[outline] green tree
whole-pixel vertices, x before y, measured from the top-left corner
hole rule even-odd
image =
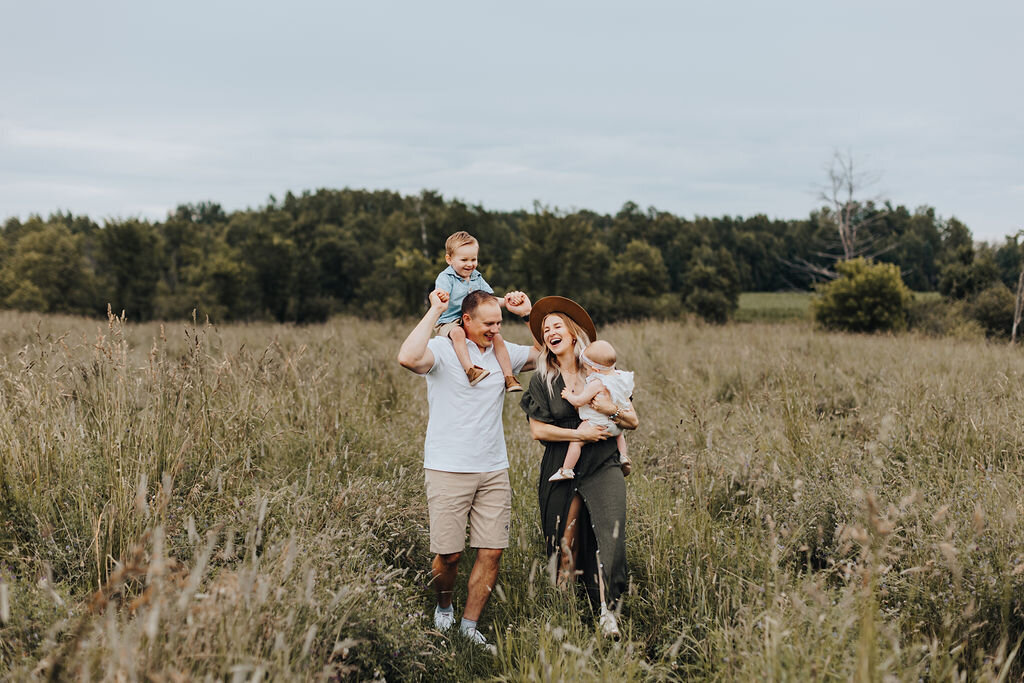
[[[83,314],[100,312],[94,300],[95,277],[82,254],[82,237],[74,234],[64,225],[45,224],[21,236],[4,266],[4,282],[9,290],[5,302],[6,306],[23,310]]]
[[[739,274],[731,255],[723,248],[714,250],[706,244],[695,250],[687,266],[684,287],[684,306],[708,322],[723,323],[736,311],[740,291],[739,282]]]
[[[133,219],[124,221],[111,221],[95,234],[99,249],[100,270],[104,280],[103,295],[115,312],[125,311],[129,318],[146,320],[153,317],[156,286],[161,274],[162,252],[159,234],[150,223]]]
[[[678,302],[678,296],[672,296],[668,291],[669,279],[667,270],[659,250],[641,239],[631,240],[624,250],[613,258],[607,273],[617,318],[642,318],[654,315],[672,313],[672,302]]]

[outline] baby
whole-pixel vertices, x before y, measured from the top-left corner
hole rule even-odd
[[[588,374],[584,389],[578,393],[563,388],[562,397],[578,409],[580,417],[591,424],[605,427],[610,435],[615,436],[620,458],[620,464],[625,477],[631,472],[631,462],[627,454],[627,448],[622,430],[607,416],[590,407],[590,401],[603,391],[608,393],[612,401],[621,409],[628,407],[634,386],[634,373],[615,369],[616,352],[610,343],[598,339],[586,348],[580,357]],[[580,457],[582,442],[569,442],[568,450],[563,464],[555,474],[550,477],[548,481],[561,481],[575,478],[574,467]]]
[[[445,244],[448,267],[437,276],[434,288],[448,293],[448,307],[440,317],[434,329],[435,335],[448,337],[453,343],[456,355],[466,374],[469,383],[472,387],[491,373],[487,370],[472,363],[466,343],[466,335],[461,326],[461,307],[466,295],[473,291],[480,290],[493,294],[493,290],[477,269],[479,245],[477,239],[463,230],[450,235]],[[509,353],[502,337],[499,333],[493,337],[494,354],[503,373],[506,392],[522,392],[522,386],[513,374]],[[513,306],[523,303],[520,296],[508,301]],[[505,307],[507,299],[498,297],[499,306]]]

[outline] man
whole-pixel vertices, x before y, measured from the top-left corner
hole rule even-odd
[[[461,322],[472,361],[492,373],[473,387],[468,384],[450,339],[430,336],[435,325],[447,306],[447,293],[437,289],[429,295],[430,309],[402,344],[398,357],[399,364],[426,378],[429,409],[429,418],[424,448],[425,485],[428,502],[433,583],[437,597],[434,619],[437,629],[446,630],[455,623],[452,596],[459,560],[464,549],[467,520],[470,528],[470,545],[478,551],[470,576],[460,631],[474,642],[494,651],[477,628],[478,620],[496,582],[500,558],[508,544],[511,509],[511,490],[502,421],[505,385],[493,347],[493,339],[500,331],[503,313],[495,296],[482,290],[469,293],[463,301]],[[505,342],[515,374],[534,367],[539,349]],[[528,320],[532,304],[522,291],[505,294],[506,309]]]

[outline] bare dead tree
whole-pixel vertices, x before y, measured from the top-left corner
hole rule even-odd
[[[429,258],[428,247],[428,240],[426,223],[423,208],[423,200],[426,194],[426,190],[423,190],[419,196],[415,200],[416,208],[420,226],[421,247],[422,255]]]
[[[842,153],[837,150],[826,167],[827,181],[817,193],[817,199],[825,205],[821,217],[835,226],[835,239],[818,245],[808,254],[818,262],[801,257],[785,262],[794,270],[814,280],[834,280],[838,275],[834,268],[835,263],[859,257],[874,258],[898,246],[894,244],[882,244],[887,235],[877,233],[877,225],[884,220],[888,212],[884,207],[884,200],[878,195],[866,198],[862,196],[866,189],[879,181],[879,175],[874,172],[860,170],[850,152]]]
[[[1016,293],[1015,308],[1011,338],[1011,344],[1016,344],[1019,327],[1024,311],[1024,269],[1023,267],[1018,279]]]
[[[835,225],[842,249],[842,260],[849,260],[866,254],[877,237],[869,234],[872,226],[884,218],[885,212],[875,213],[869,217],[864,216],[864,208],[868,202],[881,203],[880,197],[876,197],[866,200],[856,196],[870,186],[876,184],[880,178],[877,173],[862,171],[855,164],[851,152],[843,153],[836,151],[828,168],[828,183],[818,195],[828,208],[828,216]]]
[[[1014,317],[1011,336],[1011,345],[1016,343],[1021,320],[1024,315],[1024,259],[1022,259],[1021,266],[1021,271],[1018,280],[1016,291]],[[1017,232],[1016,238],[1020,238],[1024,234],[1024,230]]]

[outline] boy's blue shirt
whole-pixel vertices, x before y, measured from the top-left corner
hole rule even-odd
[[[493,290],[483,277],[479,270],[474,270],[468,282],[459,276],[452,267],[448,267],[438,275],[435,282],[435,288],[449,292],[450,297],[448,303],[448,307],[438,320],[439,325],[459,319],[463,300],[467,294],[473,291],[482,290],[493,294]]]

